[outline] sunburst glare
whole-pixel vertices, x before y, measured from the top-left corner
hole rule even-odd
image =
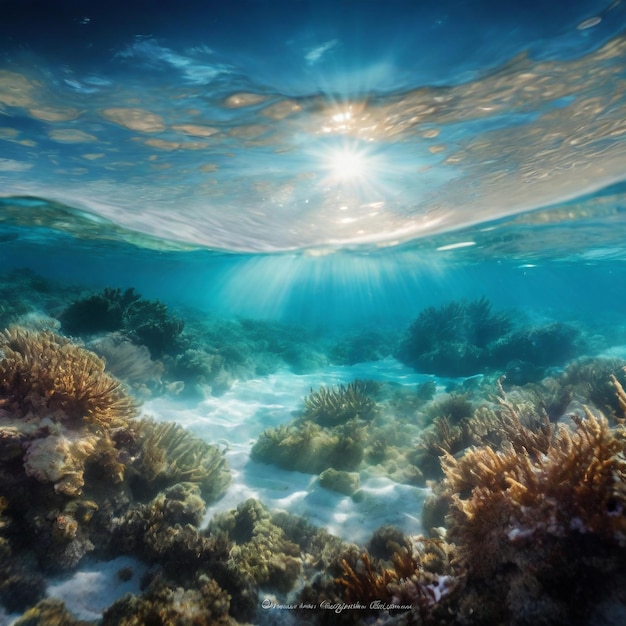
[[[363,179],[372,174],[370,167],[368,165],[368,159],[366,153],[345,147],[330,151],[327,162],[331,177],[336,181],[343,182],[355,181],[361,179]]]

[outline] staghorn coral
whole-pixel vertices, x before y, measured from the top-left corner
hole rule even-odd
[[[419,537],[412,543],[405,539],[398,544],[388,560],[372,558],[367,551],[356,552],[352,547],[340,557],[341,575],[334,579],[335,588],[341,601],[350,605],[359,605],[371,613],[385,611],[399,619],[407,619],[406,623],[447,623],[452,614],[448,611],[453,593],[462,587],[463,579],[459,571],[454,570],[450,562],[452,548],[441,541]],[[399,613],[404,613],[406,618],[400,618]],[[356,623],[361,623],[356,615]],[[363,614],[363,610],[356,612]]]
[[[170,422],[159,423],[146,419],[133,421],[130,429],[133,435],[136,457],[130,467],[129,480],[136,495],[141,498],[146,494],[153,495],[166,487],[181,482],[190,482],[198,485],[205,500],[212,501],[218,498],[226,489],[230,483],[230,472],[223,452],[215,446],[207,443],[178,424]]]
[[[468,449],[459,459],[446,452],[443,458],[444,493],[450,500],[448,538],[456,543],[458,562],[468,568],[468,586],[480,597],[473,603],[495,613],[476,614],[475,620],[493,620],[514,624],[546,623],[567,624],[579,619],[599,597],[608,573],[617,571],[626,549],[626,477],[625,440],[621,427],[612,430],[604,416],[595,414],[585,407],[585,417],[571,416],[572,425],[544,423],[543,429],[534,430],[524,425],[513,404],[501,397],[502,440],[498,446],[485,445]],[[573,592],[577,594],[579,604],[574,608],[569,601]]]
[[[619,419],[623,422],[624,417],[626,417],[626,392],[623,387],[621,383],[615,375],[611,375],[611,382],[615,389],[618,402],[622,415],[623,416]]]
[[[117,380],[105,372],[104,360],[66,339],[49,331],[34,333],[15,326],[0,333],[0,405],[10,415],[20,417],[32,416],[41,417],[53,415],[57,421],[76,424],[83,421],[104,428],[123,425],[137,413],[136,405]]]
[[[376,402],[370,396],[374,384],[369,381],[356,380],[346,385],[340,385],[336,387],[326,387],[322,386],[316,391],[311,390],[310,394],[305,397],[304,404],[303,419],[314,421],[323,426],[333,426],[344,423],[352,419],[370,420],[376,416],[378,409]]]

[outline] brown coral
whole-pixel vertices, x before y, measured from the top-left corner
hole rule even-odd
[[[414,547],[407,541],[391,555],[391,560],[372,559],[366,551],[357,555],[352,551],[347,551],[341,560],[342,576],[335,578],[335,584],[339,587],[342,601],[354,605],[359,604],[378,611],[382,607],[403,611],[411,610],[413,615],[420,618],[419,623],[434,615],[443,605],[448,603],[450,595],[462,584],[462,577],[450,567],[450,548],[444,542],[418,537]]]
[[[137,413],[134,401],[126,394],[119,382],[104,371],[105,365],[103,360],[67,339],[48,331],[32,332],[14,326],[0,334],[0,349],[2,356],[0,363],[0,401],[5,411],[16,417],[34,416],[41,417],[52,415],[57,421],[73,423],[83,421],[105,428],[122,424]]]
[[[534,429],[524,425],[514,405],[504,397],[500,400],[500,443],[469,448],[459,459],[446,452],[442,461],[444,473],[443,494],[450,502],[448,538],[457,544],[457,563],[467,568],[469,593],[474,607],[483,607],[473,617],[478,620],[516,624],[546,623],[563,624],[589,616],[588,612],[607,589],[607,576],[620,574],[626,547],[626,439],[623,425],[611,428],[605,416],[584,407],[581,415],[571,415],[569,423],[550,424],[536,416]],[[578,598],[575,609],[570,600],[573,594]]]
[[[509,547],[543,535],[562,537],[573,532],[598,534],[620,545],[626,542],[626,520],[622,512],[626,509],[626,461],[623,457],[624,445],[612,432],[606,419],[587,410],[586,419],[575,419],[574,431],[563,424],[556,425],[552,438],[539,437],[520,424],[518,440],[523,440],[528,445],[507,442],[497,451],[488,446],[470,449],[459,460],[446,453],[443,462],[447,488],[453,502],[451,537],[459,541],[461,553],[474,573],[487,575]]]

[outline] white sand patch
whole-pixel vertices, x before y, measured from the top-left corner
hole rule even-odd
[[[298,375],[285,371],[263,378],[238,383],[220,397],[210,397],[194,405],[172,398],[159,398],[144,404],[144,412],[159,421],[175,421],[209,442],[224,446],[233,481],[225,495],[206,512],[205,523],[216,513],[232,509],[248,498],[256,498],[272,509],[281,509],[300,516],[342,538],[354,542],[365,542],[376,528],[390,523],[407,533],[421,533],[420,517],[422,506],[428,490],[396,483],[386,478],[369,476],[365,471],[360,473],[361,489],[354,497],[346,496],[321,487],[317,476],[290,471],[250,460],[250,450],[264,429],[288,423],[302,406],[302,400],[311,390],[323,385],[345,384],[357,378],[414,385],[430,378],[411,371],[394,359],[385,360],[342,367],[334,366],[307,375]]]
[[[96,620],[100,618],[103,611],[118,599],[128,593],[138,594],[140,590],[140,581],[147,567],[131,557],[120,557],[106,562],[86,562],[75,572],[70,576],[51,578],[48,583],[47,590],[48,596],[62,600],[66,606],[78,619],[89,620]],[[130,575],[129,580],[123,580],[118,573],[127,568]]]

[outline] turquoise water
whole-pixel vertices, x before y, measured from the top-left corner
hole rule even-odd
[[[0,624],[273,624],[445,623],[450,624],[620,624],[624,622],[625,397],[626,335],[626,187],[625,7],[620,0],[567,3],[452,1],[426,7],[411,2],[177,2],[86,3],[0,0],[0,320],[0,516]]]

